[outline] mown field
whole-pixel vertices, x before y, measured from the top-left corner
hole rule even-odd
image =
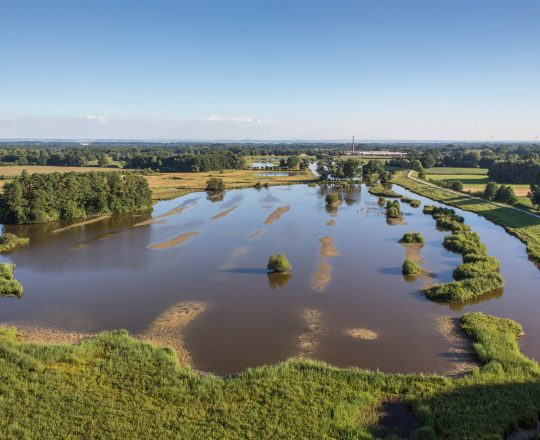
[[[309,170],[302,172],[295,172],[288,176],[257,176],[262,171],[252,170],[226,170],[222,172],[217,171],[205,173],[158,173],[144,176],[149,184],[154,201],[174,198],[195,191],[201,191],[205,189],[207,180],[211,177],[218,177],[223,179],[227,188],[240,188],[251,187],[258,182],[276,185],[299,183],[313,180],[314,176]],[[29,173],[78,172],[107,171],[123,171],[118,168],[78,167],[48,166],[5,166],[0,168],[0,176],[11,178],[20,174],[26,169]],[[0,189],[5,182],[10,180],[0,180]]]
[[[483,216],[489,220],[504,227],[508,232],[517,237],[527,245],[527,250],[530,257],[536,261],[540,262],[540,219],[533,217],[533,216],[515,209],[499,206],[489,201],[475,198],[474,199],[466,196],[447,191],[442,188],[435,188],[408,178],[406,176],[406,172],[398,172],[392,181],[414,192],[424,196],[464,210],[473,212]]]
[[[501,439],[521,426],[534,426],[540,411],[540,369],[537,363],[519,353],[517,339],[523,330],[514,321],[473,313],[465,316],[461,322],[462,329],[474,340],[474,351],[484,366],[468,376],[456,379],[434,375],[404,375],[335,368],[319,362],[292,360],[276,365],[251,369],[232,377],[225,378],[200,374],[181,365],[171,349],[158,347],[133,339],[124,331],[105,332],[77,345],[54,345],[26,344],[19,340],[14,329],[0,330],[0,395],[3,411],[0,426],[3,438],[37,438],[42,439],[75,438],[111,439],[143,438],[237,439],[288,438],[323,439],[363,439],[412,437],[416,439]]]

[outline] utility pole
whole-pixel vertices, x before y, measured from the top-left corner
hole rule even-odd
[[[352,154],[354,157],[355,149],[355,139],[353,134],[352,141]]]

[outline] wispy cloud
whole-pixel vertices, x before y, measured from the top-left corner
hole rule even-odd
[[[87,115],[84,119],[84,120],[95,123],[100,124],[104,124],[102,125],[108,124],[109,120],[105,117],[100,115],[99,116],[95,115]]]
[[[260,119],[256,119],[245,116],[241,117],[227,117],[217,116],[212,116],[206,117],[202,117],[199,119],[203,121],[214,122],[226,122],[230,123],[251,124],[256,124],[254,123],[260,124],[264,122]]]

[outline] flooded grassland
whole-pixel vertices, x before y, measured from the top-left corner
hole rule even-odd
[[[75,225],[63,224],[6,226],[6,231],[31,238],[31,245],[2,258],[16,264],[17,277],[26,289],[22,298],[0,298],[0,323],[19,325],[22,333],[39,340],[39,328],[61,341],[75,341],[105,329],[124,328],[144,339],[174,347],[183,361],[192,363],[196,369],[224,374],[237,372],[251,366],[272,363],[294,356],[315,358],[340,366],[356,366],[392,372],[431,372],[450,373],[469,369],[469,360],[453,327],[454,318],[474,309],[514,319],[522,324],[526,333],[521,342],[525,354],[540,360],[540,321],[536,317],[540,304],[540,272],[526,257],[525,246],[499,227],[471,213],[459,212],[501,263],[501,272],[506,281],[505,289],[467,306],[434,303],[424,298],[422,287],[452,280],[452,270],[460,264],[462,258],[443,249],[442,242],[446,232],[436,230],[433,218],[403,203],[404,218],[402,224],[388,224],[377,197],[369,194],[365,188],[343,193],[343,202],[337,207],[325,207],[326,189],[299,185],[257,190],[247,189],[228,191],[222,200],[210,200],[201,192],[158,203],[151,215],[105,217]],[[294,267],[290,275],[267,275],[267,257],[274,252],[284,252]],[[413,280],[404,279],[400,270],[405,256],[420,262],[425,273]],[[426,239],[423,247],[405,246],[398,243],[404,232],[421,232]],[[409,195],[407,191],[395,186],[394,191]],[[424,204],[432,201],[413,195]]]

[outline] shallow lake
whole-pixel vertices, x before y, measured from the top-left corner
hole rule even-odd
[[[200,301],[208,306],[183,332],[196,369],[224,374],[237,372],[251,366],[277,362],[301,354],[302,342],[312,342],[309,356],[340,366],[355,366],[392,372],[447,372],[459,361],[437,326],[438,315],[460,316],[466,311],[477,310],[518,320],[527,332],[520,342],[526,354],[540,360],[540,272],[527,258],[524,245],[501,228],[473,214],[460,212],[487,245],[491,255],[499,257],[506,285],[503,291],[470,305],[452,306],[426,301],[420,289],[428,282],[450,281],[452,271],[462,258],[443,249],[442,241],[447,232],[437,231],[432,217],[402,203],[406,224],[388,225],[382,209],[365,188],[343,193],[344,201],[336,210],[325,207],[325,188],[296,185],[257,190],[247,189],[228,191],[221,200],[210,200],[201,192],[156,204],[153,215],[157,220],[133,227],[149,219],[150,215],[107,218],[94,223],[53,233],[60,225],[5,226],[6,231],[31,238],[31,246],[3,256],[17,265],[15,274],[26,289],[22,298],[0,298],[0,322],[42,325],[68,330],[89,331],[124,328],[134,333],[143,332],[157,316],[181,301]],[[422,232],[427,242],[419,252],[428,275],[409,283],[399,272],[407,250],[397,242],[404,232]],[[291,278],[267,276],[265,267],[269,254],[284,251],[293,265]],[[368,329],[379,337],[367,340],[353,338],[344,332],[355,328]],[[429,204],[434,203],[395,186],[395,190]]]

